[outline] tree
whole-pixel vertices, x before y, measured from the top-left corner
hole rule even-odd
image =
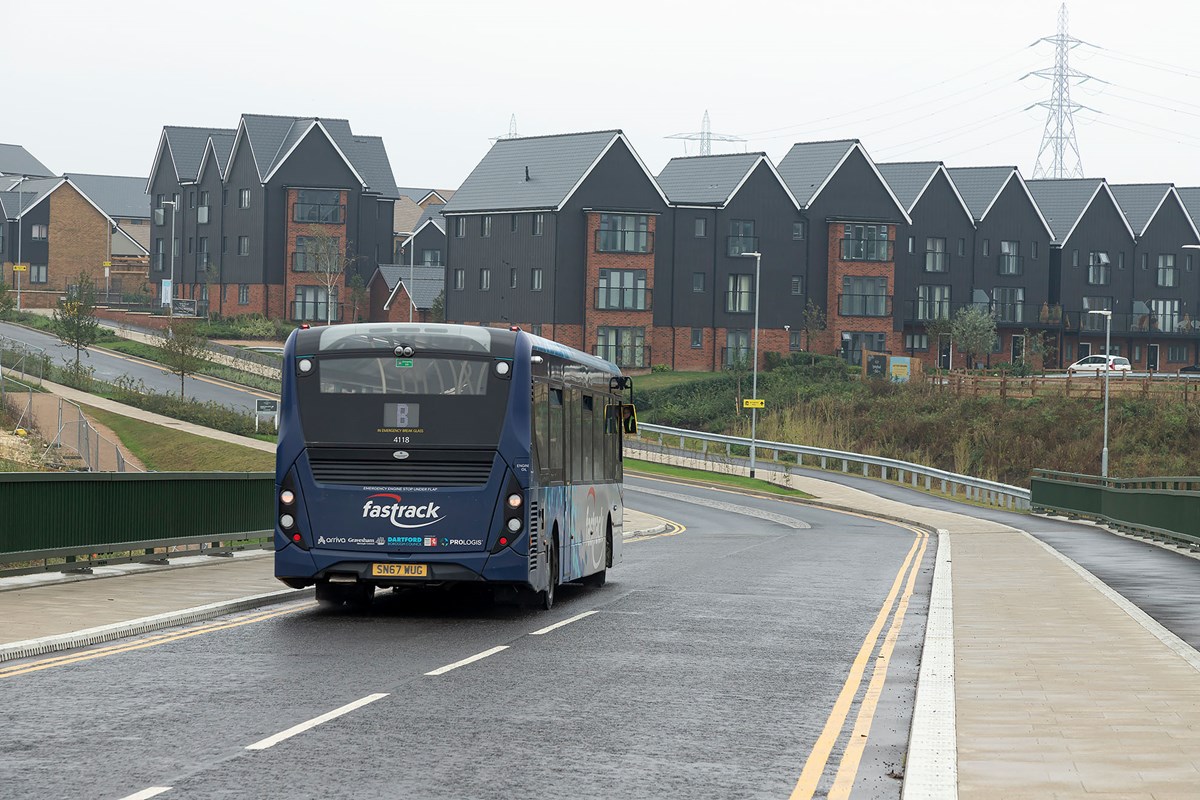
[[[430,310],[430,322],[445,322],[445,291],[443,290],[433,301]]]
[[[359,320],[360,310],[366,310],[368,299],[368,292],[364,281],[360,274],[356,272],[351,278],[349,282],[349,298],[352,311],[351,321],[356,322]]]
[[[1046,363],[1055,357],[1057,350],[1054,340],[1041,331],[1033,332],[1026,328],[1023,332],[1025,345],[1023,354],[1025,362],[1030,362],[1034,356],[1040,357],[1041,365],[1041,373],[1045,375]]]
[[[951,329],[952,341],[966,357],[968,368],[974,363],[975,356],[989,352],[996,338],[995,318],[989,311],[977,306],[968,306],[959,310],[952,320]]]
[[[304,236],[304,246],[303,253],[306,270],[312,274],[326,290],[326,324],[331,325],[337,303],[337,290],[340,284],[344,284],[344,276],[347,269],[356,259],[348,255],[348,249],[343,249],[341,238],[320,232],[310,233]]]
[[[803,312],[801,329],[805,332],[805,345],[809,351],[813,351],[812,339],[815,333],[825,330],[827,326],[827,317],[826,312],[812,297],[808,297]]]
[[[69,292],[54,311],[52,319],[52,331],[64,345],[75,348],[75,361],[73,369],[76,376],[80,373],[80,357],[87,347],[98,340],[100,333],[99,323],[95,315],[97,300],[95,285],[90,275],[81,271],[77,278],[77,283]]]
[[[163,355],[163,363],[167,368],[164,372],[179,375],[181,383],[180,394],[184,398],[185,376],[195,374],[205,361],[203,354],[207,352],[207,339],[199,333],[198,322],[194,320],[183,320],[175,323],[167,333],[160,337],[159,347]]]
[[[0,319],[8,319],[11,315],[15,307],[15,300],[10,290],[0,276]]]

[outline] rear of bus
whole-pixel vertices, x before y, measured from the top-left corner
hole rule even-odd
[[[277,469],[276,577],[295,588],[316,584],[319,599],[331,602],[368,602],[376,588],[483,581],[530,587],[531,575],[528,549],[526,497],[531,484],[529,337],[511,331],[455,325],[397,324],[357,324],[295,331],[285,346]]]

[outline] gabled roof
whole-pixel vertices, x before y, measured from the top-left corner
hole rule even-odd
[[[394,301],[401,286],[410,284],[408,291],[414,305],[419,309],[430,309],[434,301],[444,288],[445,268],[441,266],[431,266],[379,265],[378,272],[383,278],[390,292],[383,306],[385,310],[389,309]]]
[[[419,206],[407,196],[403,195],[393,203],[393,234],[408,234],[414,231],[425,210]]]
[[[1169,184],[1114,184],[1109,186],[1111,190],[1132,228],[1138,237],[1143,236],[1149,224],[1163,204],[1173,192],[1173,187]]]
[[[200,164],[210,137],[225,135],[231,136],[237,132],[231,129],[172,126],[164,126],[159,145],[150,172],[151,180],[158,170],[159,164],[166,152],[172,160],[176,180],[181,183],[191,182],[197,180]],[[150,187],[148,178],[147,191]]]
[[[1182,187],[1175,190],[1189,216],[1194,226],[1200,227],[1200,187]]]
[[[984,166],[980,167],[957,167],[948,169],[948,173],[976,221],[981,221],[1017,169],[1012,166]]]
[[[65,176],[61,178],[51,178],[26,181],[22,186],[24,191],[0,193],[0,201],[15,219],[21,198],[25,201],[20,216],[25,215],[64,185],[70,185],[102,216],[143,254],[148,254],[148,250],[120,227],[112,215],[93,198],[85,188],[72,177]],[[105,176],[85,175],[83,184],[90,184],[118,208],[133,210],[128,206],[131,191],[139,190],[144,181],[139,178],[124,178],[117,176]],[[147,197],[146,207],[135,214],[122,212],[117,216],[149,218],[149,202]]]
[[[885,164],[881,163],[876,166],[910,214],[938,173],[942,173],[946,178],[949,185],[969,219],[974,220],[974,216],[942,162],[894,162]]]
[[[150,218],[151,201],[145,190],[146,182],[145,178],[72,173],[66,177],[84,194],[105,213],[111,217],[134,218]]]
[[[22,175],[51,177],[54,173],[29,153],[23,146],[14,144],[0,144],[0,174],[21,176]]]
[[[907,211],[864,148],[857,139],[817,142],[795,143],[778,166],[778,171],[801,207],[809,207],[853,152],[857,151],[861,153],[906,222],[912,223]]]
[[[1112,201],[1131,238],[1136,238],[1134,232],[1107,184],[1102,178],[1079,178],[1075,179],[1048,179],[1027,181],[1027,187],[1051,229],[1055,243],[1063,246],[1069,239],[1079,221],[1098,196],[1103,195]]]
[[[6,198],[5,206],[8,219],[16,219],[26,214],[59,186],[63,183],[63,179],[56,177],[30,179],[21,182],[18,190],[11,189],[4,193]]]
[[[723,206],[728,203],[753,170],[765,157],[764,152],[672,158],[657,177],[659,184],[671,203]]]
[[[205,147],[202,159],[197,171],[197,177],[203,173],[206,165],[210,158],[215,160],[215,164],[220,178],[224,180],[228,168],[234,142],[237,134],[214,133],[209,139]]]
[[[546,209],[556,211],[561,209],[612,146],[619,141],[628,149],[665,203],[669,202],[620,129],[604,131],[497,140],[442,210],[446,214],[486,211],[506,211]]]
[[[431,225],[444,236],[446,232],[445,221],[441,215],[440,210],[430,214],[431,209],[439,207],[432,207],[426,209],[410,234],[403,240],[403,245],[407,247],[425,227]]]
[[[413,187],[398,187],[398,192],[400,196],[408,197],[415,203],[419,204],[423,202],[432,195],[440,199],[442,204],[448,202],[454,195],[454,190]]]

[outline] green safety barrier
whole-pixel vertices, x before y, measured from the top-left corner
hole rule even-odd
[[[1035,469],[1031,479],[1031,506],[1035,509],[1052,510],[1105,521],[1133,530],[1173,539],[1192,545],[1200,545],[1200,477],[1162,477],[1119,479]]]
[[[11,562],[75,548],[87,553],[104,552],[229,538],[231,534],[269,535],[274,526],[274,473],[78,473],[0,473],[0,562]]]

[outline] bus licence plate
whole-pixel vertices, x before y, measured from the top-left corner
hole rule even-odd
[[[428,566],[424,564],[408,564],[374,563],[372,567],[372,577],[414,578],[423,578],[428,576]]]

